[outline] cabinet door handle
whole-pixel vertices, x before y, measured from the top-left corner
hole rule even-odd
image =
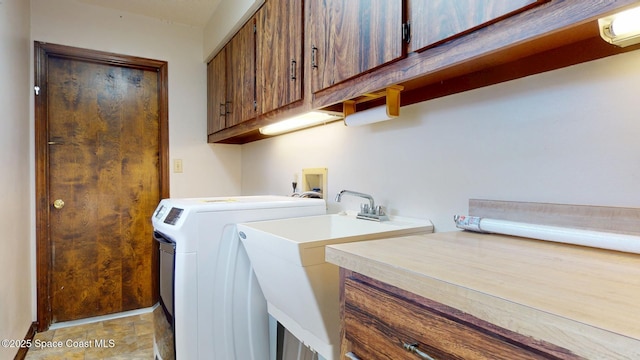
[[[312,68],[316,69],[318,68],[317,59],[317,54],[318,48],[313,45],[312,44],[311,51],[311,64]]]
[[[297,63],[294,58],[293,60],[292,58],[291,63],[290,73],[291,75],[291,80],[296,80],[296,67]]]
[[[226,107],[224,103],[220,103],[219,112],[219,116],[225,116],[226,112]]]
[[[359,357],[352,352],[349,352],[345,354],[345,357],[349,359],[350,360],[362,360]]]
[[[428,360],[437,360],[432,357],[426,353],[418,349],[418,345],[417,343],[409,344],[403,342],[403,348],[409,352],[411,352],[416,354],[421,357],[420,358]]]

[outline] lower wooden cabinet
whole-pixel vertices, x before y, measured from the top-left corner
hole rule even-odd
[[[579,357],[562,348],[518,334],[496,326],[444,305],[380,282],[349,270],[341,269],[342,286],[341,290],[342,340],[341,349],[342,359],[503,359],[507,360],[544,359],[581,359]]]

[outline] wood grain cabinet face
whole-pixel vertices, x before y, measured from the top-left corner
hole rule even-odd
[[[232,39],[208,66],[208,135],[216,134],[211,141],[215,142],[255,132],[260,125],[262,118],[272,120],[280,114],[298,106],[321,108],[341,102],[422,75],[419,71],[432,72],[428,67],[411,66],[411,61],[420,52],[426,54],[429,49],[550,0],[498,0],[492,1],[470,0],[265,0],[264,4],[253,17]],[[370,79],[365,81],[367,74],[377,74],[375,84]],[[411,67],[399,71],[395,64],[406,64]],[[406,39],[407,23],[411,30]],[[306,98],[304,92],[310,92]]]
[[[255,68],[256,58],[255,17],[245,24],[226,46],[227,66],[227,93],[226,126],[229,127],[251,119],[256,117],[256,109],[255,105],[256,97],[256,77]]]
[[[409,52],[420,51],[426,48],[463,34],[521,11],[525,10],[538,3],[546,2],[549,0],[494,0],[490,1],[482,0],[408,0],[408,20],[411,25],[411,38]]]
[[[342,297],[342,338],[341,351],[343,356],[349,351],[361,359],[421,359],[428,358],[416,352],[421,352],[435,359],[502,359],[506,360],[521,359],[552,359],[565,358],[561,352],[552,354],[540,349],[534,349],[528,345],[520,343],[507,335],[508,331],[494,326],[466,321],[459,318],[460,312],[416,295],[406,298],[390,291],[347,276],[343,282]],[[575,357],[567,353],[567,359]],[[407,350],[412,347],[418,351]]]
[[[255,68],[256,59],[255,20],[255,16],[245,24],[216,56],[207,65],[207,119],[208,135],[251,119],[256,118],[256,81]]]
[[[311,40],[311,49],[306,49],[307,57],[312,62],[312,91],[316,92],[401,58],[405,55],[404,45],[402,39],[402,22],[403,0],[311,0],[308,29]]]
[[[258,12],[257,21],[257,69],[258,113],[262,114],[285,106],[302,99],[303,95],[303,59],[302,54],[303,32],[303,5],[301,0],[268,0]]]
[[[208,135],[212,134],[225,128],[226,124],[226,52],[224,48],[208,63],[207,70],[207,121]]]

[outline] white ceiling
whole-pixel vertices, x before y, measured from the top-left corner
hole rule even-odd
[[[209,19],[219,4],[221,0],[78,0],[80,2],[146,16],[160,19],[172,23],[179,23],[194,26],[203,26]]]

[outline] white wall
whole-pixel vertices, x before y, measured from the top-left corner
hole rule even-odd
[[[239,0],[229,1],[223,0],[219,4],[214,13],[207,23],[204,28],[203,41],[202,45],[203,49],[204,58],[209,59],[213,57],[231,38],[257,10],[264,2],[264,0]]]
[[[338,191],[348,189],[369,193],[393,214],[413,217],[430,218],[438,231],[454,230],[452,215],[468,213],[468,198],[636,207],[640,207],[640,118],[637,106],[640,90],[640,50],[629,53],[401,108],[401,116],[393,121],[351,129],[337,123],[244,145],[242,157],[242,186],[244,194],[273,193],[290,193],[292,173],[308,167],[328,167],[330,212],[344,208],[357,210],[361,199],[353,198],[338,204],[332,201]]]
[[[32,0],[32,40],[40,41],[168,61],[169,75],[169,115],[170,159],[183,159],[184,173],[171,173],[170,179],[171,197],[182,197],[240,194],[240,147],[231,145],[209,145],[206,139],[206,65],[202,60],[203,28],[172,24],[159,20],[89,5],[72,0]]]
[[[0,339],[23,339],[30,327],[33,317],[31,303],[31,286],[32,282],[31,269],[30,215],[31,203],[29,182],[30,146],[29,130],[30,124],[29,115],[30,73],[29,2],[22,0],[1,0],[0,5],[0,80],[0,169],[0,198],[3,204],[0,210],[0,227],[2,234],[0,257]],[[18,349],[0,346],[0,359],[13,359]]]

